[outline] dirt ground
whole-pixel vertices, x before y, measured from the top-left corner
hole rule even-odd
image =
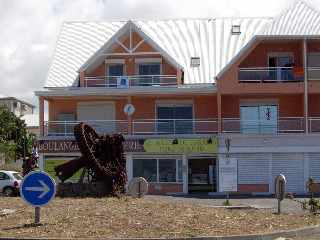
[[[8,236],[31,237],[105,237],[121,238],[148,237],[169,237],[216,236],[240,234],[262,233],[290,229],[319,224],[319,217],[300,213],[286,213],[278,216],[269,209],[249,209],[235,210],[216,208],[191,202],[177,201],[169,201],[164,198],[150,198],[134,199],[129,197],[119,198],[84,198],[80,199],[64,198],[56,198],[47,206],[41,208],[41,218],[42,226],[35,227],[30,225],[34,219],[34,208],[30,207],[19,198],[0,198],[0,212],[4,209],[13,209],[17,212],[0,217],[0,237]]]

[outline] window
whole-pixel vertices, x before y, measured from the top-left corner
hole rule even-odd
[[[160,68],[160,63],[142,63],[144,64],[139,64],[139,68],[138,69],[140,77],[139,78],[139,84],[137,85],[144,86],[148,86],[159,85],[160,83],[160,79],[159,75],[161,74]]]
[[[48,134],[51,135],[72,135],[75,122],[75,114],[71,113],[60,113],[57,118],[57,122],[49,122],[48,129]]]
[[[123,74],[123,64],[109,64],[108,67],[108,76],[122,76]]]
[[[106,83],[108,87],[117,87],[118,79],[120,77],[124,75],[123,68],[123,64],[109,64],[108,67],[108,74],[107,81]]]
[[[141,177],[145,178],[148,182],[156,182],[157,180],[157,160],[155,159],[134,159],[133,164],[133,176],[136,177]]]
[[[276,133],[277,131],[277,106],[275,105],[255,105],[250,106],[241,106],[240,108],[241,122],[241,132],[244,133],[263,134],[272,133]]]
[[[190,63],[191,67],[199,67],[200,65],[200,58],[198,57],[191,57],[191,65]]]
[[[171,159],[160,159],[159,162],[159,181],[162,182],[176,182],[176,161]]]
[[[144,64],[139,64],[139,75],[160,75],[160,64],[158,63],[142,63]]]
[[[231,33],[234,35],[238,35],[241,34],[241,26],[239,25],[232,25]]]
[[[192,105],[170,105],[172,106],[158,105],[157,108],[157,130],[158,134],[191,134],[193,131],[193,109]]]
[[[143,177],[149,182],[168,182],[173,183],[178,182],[182,182],[182,160],[178,159],[133,159],[133,177]]]
[[[294,80],[293,71],[292,66],[293,68],[294,62],[293,55],[290,53],[273,53],[268,56],[269,75],[269,79],[272,80]]]
[[[9,180],[10,178],[8,175],[2,172],[0,172],[0,180]]]

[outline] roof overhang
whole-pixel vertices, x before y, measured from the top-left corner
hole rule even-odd
[[[187,94],[189,95],[214,94],[217,90],[215,84],[200,84],[198,85],[186,85],[179,87],[137,87],[125,89],[121,88],[65,88],[55,89],[44,91],[36,91],[35,94],[36,96],[51,97],[86,97],[90,96],[99,97],[103,96],[108,97],[116,97],[139,96],[147,96],[164,95],[168,95],[172,94],[177,95],[183,95]]]

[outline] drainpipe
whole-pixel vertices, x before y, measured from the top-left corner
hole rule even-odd
[[[309,115],[308,110],[309,112],[308,105],[308,72],[307,53],[307,42],[306,38],[304,38],[303,43],[303,55],[304,73],[304,110],[305,128],[305,133],[308,134],[309,132],[309,122],[308,117]]]

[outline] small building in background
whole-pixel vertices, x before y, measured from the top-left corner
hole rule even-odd
[[[27,126],[26,128],[27,128],[28,133],[34,133],[38,138],[40,134],[39,121],[39,115],[37,114],[26,114],[21,117],[22,120],[24,120]]]
[[[25,101],[12,97],[0,94],[0,106],[4,106],[6,107],[18,117],[21,117],[27,114],[33,114],[35,107],[35,106]]]

